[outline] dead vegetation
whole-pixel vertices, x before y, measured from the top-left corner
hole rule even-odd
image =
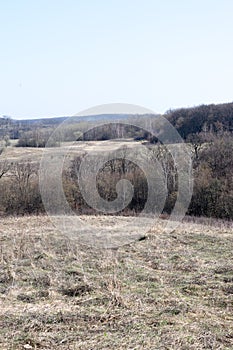
[[[76,244],[60,234],[46,216],[33,217],[7,218],[1,220],[0,229],[1,248],[0,253],[1,268],[0,273],[0,348],[5,350],[14,349],[141,349],[233,349],[233,242],[232,227],[215,228],[192,223],[185,223],[173,233],[167,234],[162,231],[165,220],[159,220],[155,227],[147,234],[147,239],[122,247],[117,250],[100,250]],[[93,222],[98,221],[101,217],[86,217]],[[121,220],[120,217],[111,217],[112,221]]]

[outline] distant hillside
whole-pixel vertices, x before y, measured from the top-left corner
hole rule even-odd
[[[50,125],[59,124],[66,120],[66,119],[71,118],[75,120],[76,121],[87,121],[104,120],[108,120],[115,119],[113,120],[120,119],[126,119],[132,115],[128,114],[99,114],[97,115],[91,115],[79,116],[63,117],[47,118],[31,119],[19,120],[21,121],[16,120],[16,122],[19,122],[25,124],[37,124]]]
[[[189,134],[196,134],[202,132],[210,132],[217,133],[221,131],[224,132],[226,131],[233,132],[233,103],[225,103],[227,104],[207,105],[202,105],[197,107],[189,108],[183,108],[170,111],[166,113],[166,117],[172,124],[177,130],[185,140]]]
[[[41,125],[46,125],[48,126],[53,125],[57,125],[61,123],[69,117],[54,117],[52,118],[44,118],[32,119],[16,120],[18,119],[14,120],[13,119],[14,123],[21,125],[36,125],[34,124]]]
[[[9,118],[11,117],[0,117],[0,138],[4,138],[7,134],[11,139],[17,139],[21,137],[24,133],[32,131],[36,129],[47,130],[51,131],[70,117],[66,116],[62,117],[46,118],[30,119],[26,119],[20,120]],[[112,120],[121,120],[126,119],[133,116],[128,114],[98,114],[100,115],[80,116],[72,116],[70,120],[74,123],[88,122]]]
[[[182,108],[168,111],[164,115],[178,131],[183,139],[187,139],[190,134],[198,134],[202,132],[208,133],[233,132],[233,103],[224,103],[226,104],[209,105],[205,105],[189,108]],[[36,129],[45,130],[49,133],[60,124],[70,117],[64,116],[66,117],[42,118],[36,119],[16,120],[6,117],[0,118],[0,139],[7,135],[12,139],[17,139],[23,136],[27,132],[31,132]],[[139,117],[138,115],[122,114],[99,114],[101,115],[80,116],[72,118],[72,122],[78,122],[82,123],[98,121],[129,119],[135,117]],[[154,118],[154,116],[148,115],[141,115],[140,118]],[[141,135],[135,135],[139,137]]]

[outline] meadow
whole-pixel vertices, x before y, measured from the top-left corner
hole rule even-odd
[[[170,233],[163,232],[166,221],[159,219],[142,240],[138,240],[115,249],[99,249],[73,241],[58,231],[48,216],[40,216],[10,217],[2,218],[0,224],[1,258],[0,287],[0,348],[5,350],[12,349],[83,349],[196,349],[233,349],[233,237],[232,224],[219,220],[187,218],[177,229]],[[93,225],[116,225],[130,222],[130,217],[85,216],[85,220]]]
[[[173,349],[178,350],[233,349],[233,230],[232,221],[203,217],[186,216],[172,232],[166,232],[165,228],[170,216],[163,213],[145,234],[142,226],[134,224],[133,210],[128,210],[123,214],[104,216],[80,211],[84,207],[77,191],[75,173],[78,169],[77,165],[83,155],[90,153],[97,156],[106,151],[111,152],[120,147],[133,149],[142,142],[130,139],[118,140],[66,142],[55,148],[17,147],[13,144],[5,148],[1,155],[1,167],[11,165],[1,179],[0,262],[0,349],[7,350],[35,349],[86,350]],[[82,240],[76,230],[77,237],[68,236],[54,224],[55,220],[46,214],[39,196],[38,179],[38,167],[43,155],[53,155],[66,154],[64,165],[64,185],[69,203],[81,203],[76,212],[87,226],[82,233],[87,239]],[[109,201],[115,198],[114,190],[117,181],[128,174],[130,180],[141,179],[139,183],[134,182],[139,194],[142,189],[142,174],[129,164],[122,174],[122,162],[112,163],[100,174],[99,183]],[[110,236],[114,228],[119,245],[110,248],[89,244],[90,227],[109,229]],[[197,168],[196,193],[196,207],[206,200],[214,210],[215,204],[209,200],[214,192],[208,192],[208,197],[199,196],[209,189],[210,172],[201,165]],[[174,166],[164,149],[156,145],[148,145],[153,151],[161,150],[160,159],[172,193],[176,190]],[[126,226],[131,224],[133,239],[126,240]],[[140,204],[147,189],[137,199]],[[114,167],[115,175],[109,171]],[[111,177],[114,181],[107,186]],[[31,215],[26,212],[32,210]]]

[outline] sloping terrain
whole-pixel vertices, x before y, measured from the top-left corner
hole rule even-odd
[[[172,233],[163,233],[165,221],[161,220],[148,232],[145,239],[121,247],[117,250],[100,250],[75,243],[57,231],[48,217],[44,216],[0,219],[1,260],[0,274],[0,349],[117,349],[233,349],[233,237],[232,226],[220,222],[214,226],[209,226],[192,223],[184,223]],[[121,217],[90,217],[85,219],[96,225],[100,222],[109,224],[121,222]],[[132,218],[122,218],[129,222]]]

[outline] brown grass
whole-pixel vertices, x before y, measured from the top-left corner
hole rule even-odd
[[[67,149],[67,155],[72,158],[73,157],[82,154],[86,152],[95,152],[112,151],[121,147],[126,146],[130,148],[140,144],[140,142],[131,140],[133,139],[118,140],[94,141],[90,141],[68,142],[62,142],[61,147],[47,148],[23,147],[15,147],[15,145],[5,148],[1,156],[1,159],[6,159],[10,161],[21,161],[31,159],[35,161],[39,161],[44,152],[50,152],[50,153],[63,151],[65,153]]]
[[[130,244],[115,250],[100,250],[76,244],[60,234],[46,216],[34,217],[12,218],[1,219],[0,226],[0,267],[0,349],[80,349],[84,350],[99,349],[195,349],[233,349],[233,233],[231,227],[215,227],[192,223],[185,223],[173,233],[167,234],[161,232],[165,221],[161,219],[147,235],[147,239]],[[86,220],[98,221],[101,217],[90,217]],[[113,221],[122,219],[111,217]]]

